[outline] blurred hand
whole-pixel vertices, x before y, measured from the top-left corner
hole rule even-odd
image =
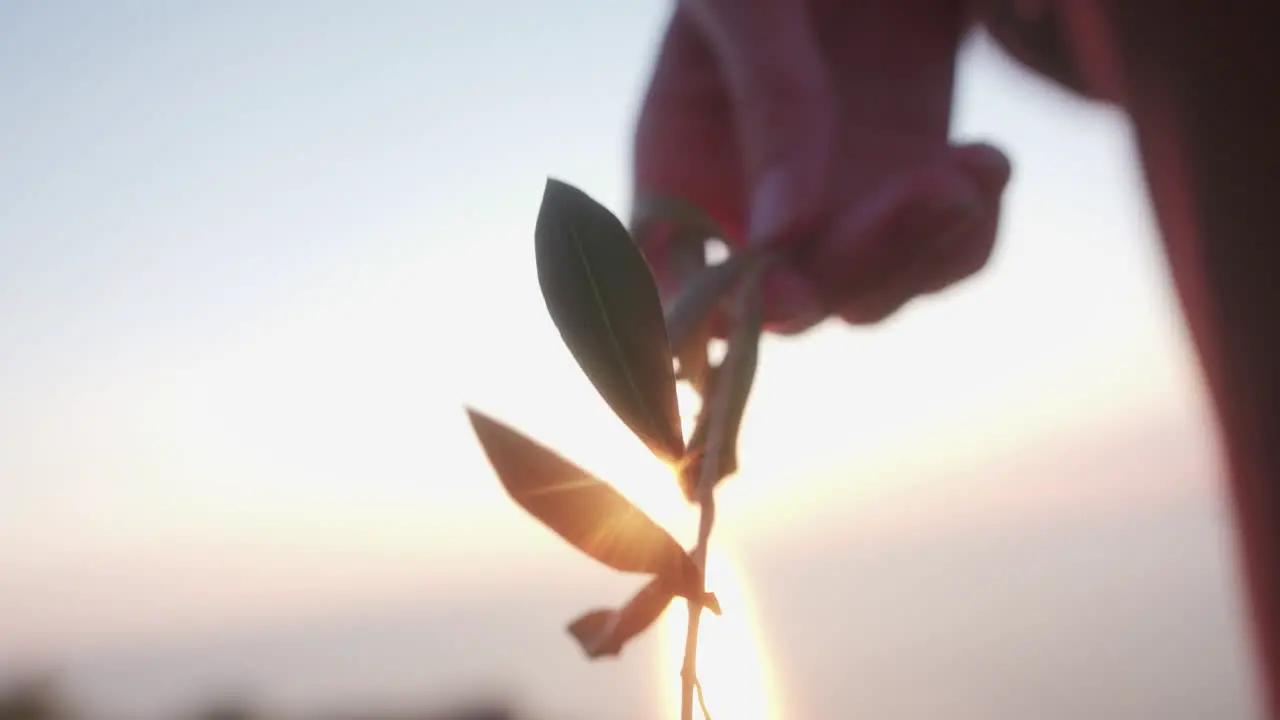
[[[969,22],[963,1],[943,0],[680,0],[669,24],[638,123],[635,150],[635,193],[680,196],[707,210],[720,222],[732,244],[767,243],[787,246],[790,260],[771,272],[765,283],[766,320],[772,332],[797,333],[832,314],[854,324],[880,321],[915,296],[942,289],[980,270],[990,255],[1009,165],[1002,153],[986,145],[953,146],[947,142],[955,58],[960,37]],[[663,237],[655,237],[644,247],[665,296],[678,287]]]

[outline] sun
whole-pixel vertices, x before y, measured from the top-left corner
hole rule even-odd
[[[738,720],[777,720],[778,714],[766,660],[767,654],[758,633],[749,591],[741,573],[732,560],[733,550],[717,543],[713,533],[707,571],[707,588],[715,592],[723,608],[722,617],[704,613],[700,622],[698,672],[711,715]],[[692,540],[689,534],[697,525],[697,509],[683,500],[672,469],[651,455],[644,447],[611,426],[588,429],[589,439],[580,435],[572,456],[600,475],[650,517],[685,542]],[[684,601],[675,601],[653,629],[662,635],[662,701],[667,718],[679,719],[680,677],[688,618]],[[697,407],[682,396],[682,408]]]
[[[726,717],[738,720],[777,720],[774,690],[766,660],[767,654],[760,638],[749,591],[732,559],[732,550],[716,546],[714,533],[707,567],[707,588],[715,592],[723,608],[721,617],[704,612],[700,622],[698,673],[712,717]],[[631,461],[608,476],[617,488],[654,520],[671,530],[696,524],[696,511],[683,501],[669,468],[631,456]],[[679,717],[680,679],[688,617],[684,602],[678,600],[671,605],[655,629],[662,634],[661,678],[663,702],[668,717],[675,720]]]
[[[716,551],[713,542],[707,576],[708,587],[715,591],[725,612],[719,617],[704,612],[701,618],[697,664],[699,680],[704,690],[708,707],[713,717],[724,717],[739,720],[777,720],[774,690],[766,660],[767,656],[755,624],[749,594],[728,553]],[[679,718],[680,686],[679,672],[682,665],[687,626],[687,614],[682,603],[676,603],[663,617],[663,678],[667,679],[665,696],[668,718]]]

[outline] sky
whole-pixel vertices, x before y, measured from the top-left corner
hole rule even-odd
[[[0,7],[0,667],[333,614],[363,604],[413,598],[436,604],[589,571],[506,500],[471,436],[462,409],[468,403],[499,416],[616,483],[684,539],[695,527],[660,468],[609,414],[564,349],[546,315],[533,274],[532,229],[546,176],[571,182],[626,218],[632,122],[669,4],[580,0],[344,3],[17,2]],[[1018,69],[981,38],[967,45],[958,72],[954,135],[999,144],[1014,162],[996,254],[983,274],[869,329],[828,324],[797,338],[767,340],[742,439],[742,472],[722,491],[727,553],[831,544],[852,512],[912,538],[1065,517],[1103,507],[1148,508],[1187,492],[1221,521],[1211,419],[1161,255],[1126,122],[1112,109],[1083,104]],[[1054,468],[1081,461],[1076,450],[1116,437],[1133,441],[1089,467],[1115,482],[1082,482],[1068,473],[1031,482],[994,472],[1036,458]],[[1143,468],[1169,442],[1193,448],[1196,473],[1177,481]],[[1230,583],[1229,540],[1219,539],[1216,573]]]

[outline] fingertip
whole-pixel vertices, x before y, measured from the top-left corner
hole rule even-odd
[[[862,302],[842,308],[839,314],[840,319],[848,324],[861,326],[877,324],[885,320],[903,308],[914,296],[910,294],[901,294],[893,296],[886,296],[873,302]]]
[[[981,222],[970,228],[963,238],[951,246],[945,256],[921,277],[919,294],[937,293],[959,283],[976,274],[988,264],[994,249],[998,219],[998,207],[985,214]]]
[[[763,286],[765,322],[770,331],[792,334],[820,322],[826,314],[825,307],[817,291],[811,283],[795,271],[784,267],[778,267],[770,271],[765,277]]]
[[[974,179],[985,195],[999,195],[1003,190],[1011,178],[1012,168],[1011,162],[1007,155],[993,145],[982,143],[952,147],[953,157]]]

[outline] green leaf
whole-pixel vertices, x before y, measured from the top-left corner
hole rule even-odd
[[[516,503],[554,532],[589,556],[618,571],[658,575],[672,593],[684,597],[698,597],[702,586],[701,573],[694,562],[674,538],[613,488],[551,450],[506,425],[471,408],[467,408],[470,422],[503,486]]]
[[[755,263],[740,289],[736,316],[728,340],[728,349],[721,363],[710,371],[702,405],[688,444],[686,456],[680,468],[679,481],[686,499],[694,502],[707,451],[712,414],[723,394],[727,393],[724,409],[725,434],[717,469],[716,483],[737,471],[738,463],[737,450],[739,433],[757,369],[763,322],[762,296],[760,288],[762,265]]]
[[[668,340],[678,364],[677,380],[686,380],[697,393],[703,392],[709,369],[708,345],[712,336],[710,323],[704,323],[686,340],[682,340],[679,346],[671,342],[671,312],[667,309],[664,313],[668,327]],[[707,269],[705,238],[682,231],[674,237],[669,251],[671,264],[684,282]]]
[[[579,190],[557,180],[548,179],[535,229],[535,251],[539,284],[549,312],[571,354],[613,411],[657,456],[670,463],[679,459],[684,451],[672,361],[660,299],[650,268],[623,225],[610,211]]]
[[[616,610],[602,608],[587,612],[568,625],[568,631],[579,643],[588,657],[592,659],[617,656],[625,644],[649,628],[661,615],[670,604],[674,596],[664,585],[660,577],[646,584],[626,605]],[[703,605],[717,615],[721,615],[721,608],[714,593],[705,593]]]

